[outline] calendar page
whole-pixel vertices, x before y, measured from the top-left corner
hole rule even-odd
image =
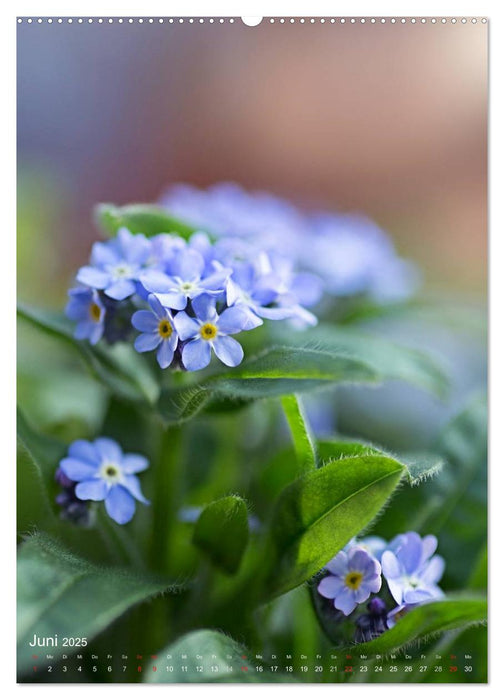
[[[34,16],[17,18],[18,254],[17,678],[19,683],[487,683],[487,400],[486,396],[487,17],[378,17],[264,17]]]

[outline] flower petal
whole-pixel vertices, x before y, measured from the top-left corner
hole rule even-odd
[[[182,341],[188,340],[189,338],[193,338],[199,334],[200,324],[194,319],[188,316],[186,312],[182,311],[174,316],[174,324],[178,335]]]
[[[381,561],[382,571],[383,574],[386,579],[394,579],[399,578],[402,574],[402,570],[399,562],[396,556],[393,552],[387,550],[383,553]]]
[[[145,310],[136,311],[132,316],[131,322],[134,328],[140,331],[150,333],[157,331],[159,321],[151,311]]]
[[[210,296],[207,294],[202,294],[192,300],[192,307],[197,317],[202,321],[214,321],[217,317],[217,313],[215,307],[216,302],[215,298]]]
[[[134,342],[134,347],[137,352],[141,353],[151,351],[155,349],[162,341],[162,339],[156,331],[155,333],[143,333],[136,338]]]
[[[213,343],[213,348],[216,355],[226,366],[234,367],[240,364],[244,355],[243,349],[239,342],[233,338],[228,336],[218,336]]]
[[[148,297],[148,302],[152,310],[156,317],[160,320],[166,317],[166,312],[165,308],[161,302],[156,296],[155,294],[150,294]]]
[[[347,616],[354,610],[357,605],[353,591],[345,587],[343,589],[334,600],[334,607],[342,612]]]
[[[245,329],[249,322],[248,316],[243,306],[236,306],[225,309],[219,318],[217,324],[219,331],[227,335],[237,334]]]
[[[98,470],[98,466],[72,458],[65,458],[60,461],[60,468],[67,477],[73,481],[81,481],[94,477]]]
[[[408,532],[406,535],[406,540],[396,551],[396,556],[401,563],[408,574],[411,574],[417,570],[421,564],[422,560],[422,540],[419,534],[415,532]]]
[[[136,506],[134,498],[125,487],[115,484],[110,490],[105,500],[105,505],[108,515],[119,524],[125,524],[131,520],[135,512]]]
[[[329,570],[331,573],[341,577],[344,577],[348,572],[348,556],[346,552],[341,551],[324,567]]]
[[[136,284],[131,280],[125,279],[121,279],[115,282],[114,282],[105,288],[105,294],[111,298],[117,300],[122,300],[134,294],[136,290]]]
[[[443,574],[445,566],[445,561],[441,556],[437,555],[430,560],[422,570],[421,575],[422,581],[428,584],[434,584],[438,582],[441,578]]]
[[[182,310],[186,308],[187,304],[187,297],[184,293],[177,291],[165,293],[160,293],[156,294],[156,295],[163,307],[176,310]]]
[[[107,273],[91,266],[85,266],[80,268],[76,276],[76,280],[82,284],[98,289],[103,289],[110,283],[110,275]]]
[[[185,345],[182,351],[182,361],[185,368],[189,371],[194,371],[205,368],[210,363],[211,355],[210,343],[198,338],[191,341]]]
[[[95,440],[94,443],[102,459],[109,460],[116,464],[120,464],[123,458],[123,454],[121,449],[117,442],[109,438],[102,437]]]
[[[150,501],[144,497],[141,491],[140,481],[137,477],[132,475],[129,475],[124,478],[124,485],[128,490],[136,499],[145,504],[149,506]]]
[[[124,473],[128,475],[136,473],[143,471],[148,468],[149,462],[147,458],[142,455],[133,453],[128,453],[123,456],[122,461],[122,465]]]
[[[183,280],[189,281],[200,277],[204,269],[205,265],[204,258],[197,250],[189,248],[184,248],[179,251],[172,264],[173,274],[179,277]]]
[[[77,484],[75,489],[75,493],[78,498],[82,500],[87,500],[100,501],[105,499],[108,489],[106,482],[101,479],[94,479],[83,481]]]
[[[438,542],[436,536],[432,535],[428,535],[423,538],[422,543],[422,563],[426,561],[433,555],[437,548]]]
[[[171,363],[173,359],[174,353],[174,349],[170,343],[168,339],[163,339],[160,344],[157,353],[157,360],[159,365],[162,369],[166,369]]]
[[[333,599],[341,592],[344,587],[344,585],[340,578],[333,576],[327,576],[322,578],[317,587],[318,592],[324,597],[329,599]]]
[[[93,443],[82,439],[80,439],[73,442],[68,449],[69,458],[70,457],[98,466],[100,462],[100,457]]]
[[[139,277],[141,283],[149,292],[157,294],[175,291],[177,287],[176,283],[173,278],[158,270],[148,270],[141,273],[140,278]]]

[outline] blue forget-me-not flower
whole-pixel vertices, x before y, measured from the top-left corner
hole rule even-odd
[[[149,294],[148,301],[151,310],[137,310],[132,317],[132,325],[142,333],[135,339],[134,346],[137,351],[141,353],[151,351],[157,348],[157,360],[159,365],[163,370],[171,364],[178,341],[178,336],[174,326],[174,320],[170,311],[164,307],[154,294]]]
[[[207,295],[202,295],[192,300],[192,307],[196,317],[191,317],[184,311],[179,312],[174,318],[175,327],[181,340],[186,342],[182,349],[182,361],[185,368],[190,371],[201,369],[207,366],[210,362],[212,349],[220,360],[227,366],[235,367],[243,360],[243,349],[239,342],[229,336],[238,333],[246,328],[248,323],[248,317],[239,306],[226,308],[219,317],[216,308],[215,299]]]
[[[444,567],[444,561],[442,557],[434,554],[437,547],[437,538],[431,534],[423,538],[417,532],[410,532],[399,535],[391,541],[381,559],[383,573],[392,596],[399,605],[406,604],[416,604],[432,599],[443,597],[443,593],[437,584],[443,575]]]
[[[84,288],[75,288],[68,291],[69,300],[66,307],[65,312],[70,320],[77,322],[74,334],[77,339],[81,340],[88,339],[92,345],[96,344],[102,337],[104,332],[105,313],[105,308],[96,290]]]
[[[347,616],[351,614],[357,605],[367,600],[372,593],[377,593],[381,587],[381,571],[380,562],[362,548],[354,547],[347,552],[341,551],[326,565],[329,575],[322,578],[319,583],[317,590],[324,597],[332,600],[335,608]]]
[[[117,232],[117,237],[104,243],[98,242],[93,245],[90,265],[80,268],[77,275],[77,281],[82,284],[95,289],[103,290],[106,295],[115,300],[123,300],[137,292],[137,284],[140,274],[149,258],[151,251],[151,245],[148,239],[140,234],[134,235],[124,227]]]
[[[75,482],[75,496],[82,501],[104,501],[107,514],[119,524],[125,524],[131,520],[135,512],[137,500],[148,505],[149,501],[142,494],[139,480],[136,474],[148,468],[148,460],[140,454],[124,454],[119,444],[110,438],[101,437],[92,442],[85,440],[77,440],[70,445],[67,456],[60,463],[60,470],[70,481]]]

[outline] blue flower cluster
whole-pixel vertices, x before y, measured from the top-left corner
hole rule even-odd
[[[82,525],[89,524],[89,510],[86,501],[104,501],[107,514],[119,524],[124,524],[132,520],[136,507],[136,500],[149,506],[149,501],[143,496],[139,479],[136,475],[149,467],[149,461],[140,454],[124,454],[118,443],[109,438],[101,437],[92,442],[77,439],[70,445],[67,456],[62,460],[56,473],[56,479],[64,490],[57,496],[57,502],[62,508],[62,517]]]
[[[361,604],[380,591],[393,602],[391,607],[380,597],[372,597],[367,606],[368,611],[356,619],[357,632],[356,641],[366,641],[394,626],[397,620],[410,609],[424,602],[441,598],[445,595],[437,584],[443,575],[444,561],[442,557],[434,554],[437,547],[437,538],[431,534],[422,538],[417,532],[408,532],[397,536],[389,542],[377,537],[365,538],[359,541],[353,540],[326,565],[325,570],[328,575],[323,575],[318,582],[317,590],[322,597],[331,601],[335,609],[348,616]],[[386,582],[388,590],[384,592],[382,588],[382,576]]]
[[[188,221],[220,238],[232,236],[261,246],[270,253],[275,251],[281,254],[288,249],[291,260],[299,269],[315,275],[326,293],[336,296],[366,295],[380,304],[407,298],[417,289],[420,274],[412,263],[398,256],[390,239],[375,223],[360,215],[322,212],[303,212],[288,202],[264,192],[247,192],[234,183],[219,183],[204,191],[185,184],[174,185],[166,191],[160,201],[172,214]],[[320,295],[321,288],[311,280],[309,290],[305,286],[304,295]]]
[[[150,238],[121,228],[114,239],[93,244],[90,263],[79,270],[76,279],[81,286],[70,290],[65,314],[76,323],[75,336],[95,344],[102,338],[110,342],[127,339],[133,327],[140,332],[133,344],[139,353],[155,351],[159,366],[164,369],[174,363],[189,371],[200,370],[209,364],[213,352],[224,365],[234,367],[243,360],[243,348],[233,336],[261,325],[264,319],[275,320],[289,319],[299,325],[314,325],[318,319],[306,308],[319,300],[321,292],[320,282],[314,274],[298,273],[291,257],[277,251],[263,249],[256,243],[233,236],[220,238],[214,243],[205,232],[197,232],[187,241],[175,234],[163,233]]]

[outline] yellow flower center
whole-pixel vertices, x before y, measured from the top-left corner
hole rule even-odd
[[[100,320],[101,314],[101,308],[94,302],[92,302],[89,307],[89,313],[91,318],[94,322],[98,322]]]
[[[201,337],[205,340],[211,340],[216,337],[217,333],[217,328],[214,324],[210,323],[204,323],[200,329],[200,333]]]
[[[160,336],[164,339],[169,338],[172,334],[173,330],[172,326],[168,320],[164,319],[159,322],[158,328],[158,332]]]
[[[357,590],[359,588],[363,578],[363,574],[360,572],[354,571],[348,573],[345,578],[345,583],[347,587],[353,590]]]

